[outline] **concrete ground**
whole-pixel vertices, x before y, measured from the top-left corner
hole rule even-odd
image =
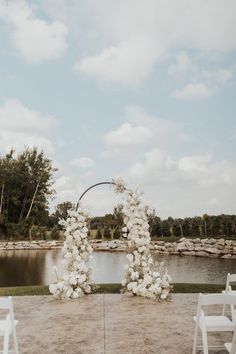
[[[55,354],[132,354],[191,354],[194,328],[193,317],[196,313],[197,301],[197,294],[172,294],[169,300],[165,302],[158,302],[138,297],[130,297],[118,294],[96,294],[87,296],[79,300],[65,301],[54,300],[52,296],[36,296],[14,297],[15,316],[19,321],[17,328],[17,335],[19,344],[20,354]],[[229,340],[230,337],[221,337],[221,341]],[[224,350],[216,353],[226,353]]]

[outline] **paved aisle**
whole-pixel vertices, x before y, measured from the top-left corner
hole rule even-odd
[[[169,301],[161,303],[138,297],[129,297],[117,294],[98,295],[87,296],[81,299],[65,302],[55,300],[50,296],[39,296],[15,297],[14,301],[16,317],[19,321],[17,334],[19,342],[20,354],[60,354],[133,354],[191,354],[194,325],[192,318],[196,311],[197,294],[173,294]]]

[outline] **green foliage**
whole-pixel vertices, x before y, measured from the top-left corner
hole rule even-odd
[[[49,289],[48,286],[21,286],[17,287],[0,287],[0,296],[19,296],[38,295],[50,295]]]
[[[70,210],[73,206],[74,208],[74,204],[68,201],[66,202],[64,202],[57,205],[56,208],[55,212],[50,216],[49,221],[49,226],[58,226],[61,230],[62,228],[59,223],[60,220],[66,220],[66,219],[68,215],[68,210]]]
[[[43,151],[38,151],[36,147],[31,149],[27,148],[16,157],[13,150],[4,156],[0,156],[0,220],[1,230],[6,229],[7,236],[12,232],[11,236],[24,236],[29,234],[32,225],[46,225],[49,213],[48,208],[49,198],[54,194],[52,177],[55,170],[52,165],[52,161],[45,156]]]
[[[168,241],[173,238],[176,238],[177,241],[179,237],[202,238],[213,237],[218,238],[236,238],[236,215],[226,215],[222,214],[217,216],[211,216],[206,214],[201,217],[197,216],[192,218],[188,217],[182,219],[180,218],[173,218],[169,217],[168,219],[162,220],[156,216],[152,221],[151,236],[153,238],[159,237],[158,238],[162,237],[168,238]]]
[[[60,228],[58,226],[54,226],[51,231],[51,239],[55,240],[59,240],[60,238]]]

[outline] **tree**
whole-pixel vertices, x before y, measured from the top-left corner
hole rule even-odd
[[[45,223],[48,216],[48,212],[49,198],[54,194],[52,177],[55,170],[52,164],[52,161],[45,156],[43,151],[38,151],[35,147],[31,149],[27,148],[16,156],[15,155],[13,149],[5,156],[0,158],[0,194],[0,211],[1,221],[5,223],[12,223],[27,222],[27,225]]]
[[[62,219],[66,220],[68,215],[68,210],[75,206],[73,204],[73,203],[69,201],[61,203],[60,203],[56,206],[56,210],[55,211],[50,217],[50,224],[54,225],[58,225],[60,220]]]
[[[12,150],[4,157],[0,157],[0,186],[1,190],[0,199],[0,223],[4,222],[3,221],[4,207],[4,201],[7,188],[8,187],[7,184],[9,184],[9,179],[13,172],[13,162],[14,164],[13,155],[14,151]]]

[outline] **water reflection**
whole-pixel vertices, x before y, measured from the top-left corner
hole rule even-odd
[[[46,253],[36,250],[27,251],[25,250],[17,250],[15,251],[6,251],[0,253],[0,285],[3,286],[28,285],[32,285],[43,284],[44,280],[44,275],[46,271]]]
[[[55,280],[55,275],[52,269],[55,264],[58,268],[62,273],[62,258],[60,250],[22,250],[10,251],[0,251],[0,286],[30,285],[49,284]],[[225,283],[227,272],[236,273],[236,260],[230,260],[194,257],[165,256],[155,255],[155,259],[159,261],[164,261],[174,282],[205,283]],[[94,272],[94,276],[96,283],[120,282],[124,273],[124,266],[127,261],[124,253],[99,252],[95,252],[94,257],[91,263]]]

